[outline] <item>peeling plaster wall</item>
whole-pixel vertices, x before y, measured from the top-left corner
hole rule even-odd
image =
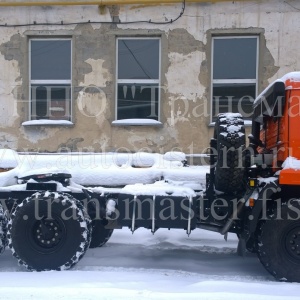
[[[1,129],[0,146],[26,151],[156,151],[161,153],[174,149],[190,153],[205,153],[213,128],[209,126],[211,57],[211,39],[214,34],[254,34],[259,36],[260,46],[259,82],[258,86],[259,92],[271,81],[290,71],[300,70],[300,62],[299,41],[296,37],[299,30],[299,12],[280,0],[264,1],[251,1],[187,4],[184,16],[177,21],[167,25],[153,25],[144,23],[132,24],[105,24],[57,25],[53,26],[39,25],[26,27],[0,28],[0,125]],[[116,36],[160,36],[162,41],[161,66],[161,82],[162,88],[160,110],[161,127],[145,126],[112,126],[115,115]],[[74,126],[22,126],[22,122],[27,121],[29,113],[28,39],[35,36],[48,37],[72,37],[73,51],[72,76],[73,92],[72,115]],[[181,9],[181,4],[155,5],[112,6],[100,9],[96,6],[52,7],[23,7],[13,8],[5,7],[0,10],[0,22],[10,24],[14,23],[79,22],[94,20],[108,22],[112,20],[130,21],[139,20],[166,21],[175,20]],[[290,0],[296,8],[299,2]]]

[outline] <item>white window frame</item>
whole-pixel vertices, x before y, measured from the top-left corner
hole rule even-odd
[[[212,48],[211,63],[211,87],[210,85],[211,91],[211,95],[210,116],[210,124],[214,125],[213,118],[213,100],[214,102],[213,88],[214,84],[229,84],[250,83],[255,83],[256,88],[255,91],[255,97],[257,96],[258,90],[258,78],[259,56],[259,36],[255,35],[230,35],[228,36],[216,36],[212,37],[212,45],[211,50]],[[251,38],[256,39],[257,43],[256,44],[256,79],[214,79],[213,69],[214,67],[214,41],[218,39],[242,39],[244,38]]]
[[[159,37],[145,37],[147,36],[139,37],[133,37],[128,36],[124,37],[118,37],[116,40],[116,80],[115,89],[116,93],[115,98],[115,120],[118,120],[118,84],[122,83],[127,84],[158,84],[159,89],[158,94],[158,116],[157,120],[160,121],[160,117],[161,95],[160,87],[161,79],[161,38]],[[118,79],[118,73],[119,75],[118,68],[119,67],[118,58],[119,44],[119,40],[149,40],[151,39],[155,39],[159,41],[159,66],[158,79]]]
[[[70,116],[69,122],[70,120],[72,123],[73,115],[72,111],[73,107],[72,102],[73,96],[72,85],[73,69],[72,71],[73,65],[72,67],[73,55],[72,38],[67,37],[65,38],[39,38],[35,37],[37,38],[30,38],[29,43],[29,120],[32,120],[31,97],[32,97],[31,90],[31,86],[35,84],[45,85],[50,84],[58,84],[56,85],[66,84],[70,85],[70,106],[69,110]],[[70,80],[31,80],[31,42],[34,41],[48,41],[50,40],[54,41],[65,40],[69,40],[71,44],[70,58],[71,62],[70,76]],[[49,103],[47,103],[47,106],[49,106]]]

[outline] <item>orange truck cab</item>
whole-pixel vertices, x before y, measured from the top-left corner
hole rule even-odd
[[[293,72],[285,75],[285,76],[269,85],[256,99],[254,105],[252,134],[250,137],[250,143],[255,150],[261,154],[272,154],[273,168],[274,173],[280,169],[279,180],[279,184],[290,185],[300,185],[300,72]]]

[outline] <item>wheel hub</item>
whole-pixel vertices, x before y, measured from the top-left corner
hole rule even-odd
[[[35,224],[33,231],[34,237],[35,242],[41,247],[46,248],[51,248],[57,245],[58,245],[61,240],[62,233],[59,224],[54,220],[49,220],[43,219],[41,220]]]

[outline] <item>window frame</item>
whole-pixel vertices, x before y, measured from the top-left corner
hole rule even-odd
[[[236,35],[233,34],[229,35],[220,35],[212,36],[211,45],[211,74],[210,83],[211,95],[210,104],[211,102],[210,109],[210,124],[212,125],[216,123],[213,120],[213,103],[214,99],[213,90],[214,84],[233,84],[250,83],[255,84],[255,97],[257,96],[258,92],[258,87],[259,79],[258,81],[259,73],[259,56],[260,38],[259,34],[252,35],[246,34]],[[256,39],[256,79],[214,79],[214,71],[213,73],[214,65],[214,41],[217,39],[243,39],[246,38],[251,38]]]
[[[29,52],[28,56],[29,58],[28,60],[29,64],[28,68],[29,74],[29,121],[37,120],[50,120],[48,121],[54,120],[49,118],[45,119],[32,119],[32,91],[31,86],[37,84],[43,84],[47,85],[52,84],[58,84],[56,85],[66,84],[70,85],[70,95],[69,120],[61,119],[64,121],[68,121],[73,122],[73,107],[72,103],[73,95],[72,83],[73,79],[73,64],[72,66],[73,58],[73,44],[72,37],[66,37],[33,37],[29,38],[29,48],[28,46]],[[54,41],[65,40],[69,40],[70,42],[70,79],[68,80],[32,80],[31,77],[31,55],[31,42],[34,41],[48,41],[50,40]],[[55,121],[59,121],[61,120],[57,120]]]
[[[158,92],[158,112],[157,121],[160,122],[161,102],[161,93],[160,89],[161,85],[161,46],[162,44],[161,37],[157,36],[120,36],[116,38],[116,72],[115,95],[115,121],[119,121],[123,119],[118,120],[118,84],[122,83],[127,84],[133,83],[140,84],[158,84],[159,91]],[[118,53],[119,55],[119,41],[122,40],[158,40],[159,44],[159,50],[158,73],[158,79],[120,79],[118,78],[119,64]],[[139,118],[135,118],[138,119],[145,120],[149,120],[151,119]],[[145,125],[142,122],[141,125]]]

